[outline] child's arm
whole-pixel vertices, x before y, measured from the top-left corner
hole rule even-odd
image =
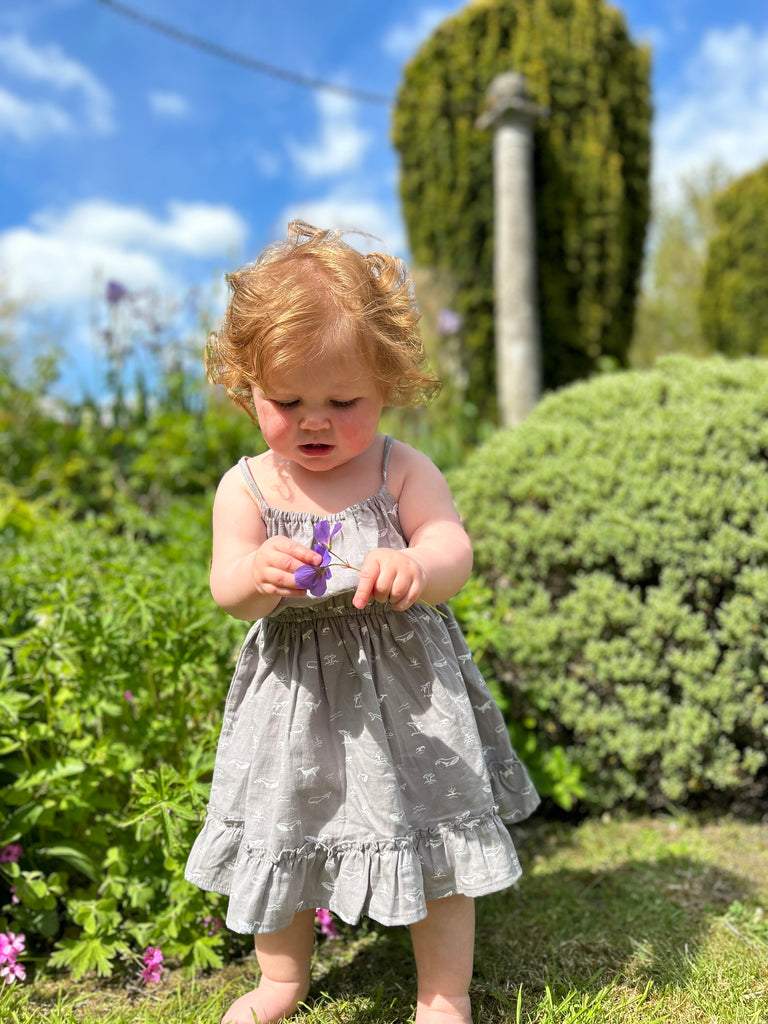
[[[439,604],[453,596],[463,587],[471,572],[473,555],[470,541],[462,526],[446,481],[438,469],[426,456],[404,445],[397,445],[398,474],[401,478],[398,501],[400,523],[408,544],[406,551],[382,548],[370,552],[363,564],[359,583],[353,602],[356,607],[363,608],[372,598],[380,601],[391,601],[395,610],[404,610],[420,599],[431,604]]]
[[[216,603],[234,617],[253,621],[269,614],[284,596],[301,596],[307,592],[296,586],[293,573],[302,565],[319,563],[322,558],[313,551],[287,537],[278,536],[267,538],[265,526],[258,509],[243,480],[238,468],[234,467],[223,477],[216,494],[213,511],[213,551],[210,579],[211,593]]]

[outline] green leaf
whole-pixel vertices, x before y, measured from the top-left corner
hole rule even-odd
[[[100,868],[90,855],[79,845],[70,843],[58,845],[39,847],[36,852],[41,855],[63,860],[93,881],[98,881],[101,874]]]

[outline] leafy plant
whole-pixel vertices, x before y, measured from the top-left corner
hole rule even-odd
[[[237,625],[215,609],[207,589],[207,528],[194,510],[184,521],[175,508],[182,536],[167,545],[139,543],[111,535],[93,519],[72,523],[55,514],[29,513],[36,527],[29,538],[19,529],[15,542],[0,553],[0,605],[4,619],[0,650],[0,788],[6,815],[0,830],[0,849],[11,846],[19,855],[0,864],[0,929],[26,934],[30,953],[79,977],[92,970],[105,975],[152,943],[182,963],[206,966],[220,963],[228,947],[222,934],[205,922],[216,918],[219,901],[182,881],[183,862],[203,814],[219,725],[219,712],[237,642]],[[166,522],[160,532],[172,534],[173,524]]]
[[[497,434],[451,477],[456,499],[474,541],[477,580],[470,609],[458,605],[459,615],[471,634],[481,634],[483,665],[506,691],[509,722],[526,734],[521,745],[546,783],[545,791],[567,806],[556,787],[570,777],[584,809],[709,803],[757,807],[768,791],[768,650],[765,643],[768,621],[768,377],[759,361],[692,360],[683,357],[661,361],[653,371],[610,375],[568,388],[545,399],[522,427]]]

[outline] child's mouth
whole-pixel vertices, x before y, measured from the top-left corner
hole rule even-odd
[[[310,456],[321,456],[329,454],[332,450],[333,446],[329,444],[313,443],[299,445],[299,447],[303,454]]]

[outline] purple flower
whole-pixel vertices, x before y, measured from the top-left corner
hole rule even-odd
[[[163,955],[160,948],[150,946],[146,949],[143,959],[145,966],[142,971],[142,977],[145,983],[158,983],[163,969],[162,965]]]
[[[322,556],[322,562],[318,565],[305,564],[294,572],[296,585],[307,590],[315,597],[323,596],[327,588],[327,581],[331,576],[331,570],[327,567],[331,561],[330,551],[320,545],[314,545],[314,550]]]
[[[108,281],[106,288],[106,300],[109,305],[116,305],[127,296],[127,289],[120,282],[114,281]]]
[[[437,333],[442,336],[447,335],[457,334],[461,329],[463,321],[461,315],[448,308],[444,308],[439,311],[437,321]]]
[[[23,848],[21,844],[8,844],[0,850],[0,863],[17,863],[23,853]]]
[[[322,562],[318,565],[307,564],[296,570],[294,574],[296,585],[301,588],[309,591],[312,596],[317,597],[323,596],[327,589],[327,580],[331,578],[331,571],[329,567],[331,561],[332,539],[342,529],[342,523],[336,523],[332,529],[328,520],[320,520],[315,526],[313,533],[313,550],[322,556]]]
[[[316,525],[313,532],[313,537],[315,544],[326,548],[330,551],[332,548],[332,540],[342,528],[342,523],[336,523],[332,529],[328,520],[320,520]]]

